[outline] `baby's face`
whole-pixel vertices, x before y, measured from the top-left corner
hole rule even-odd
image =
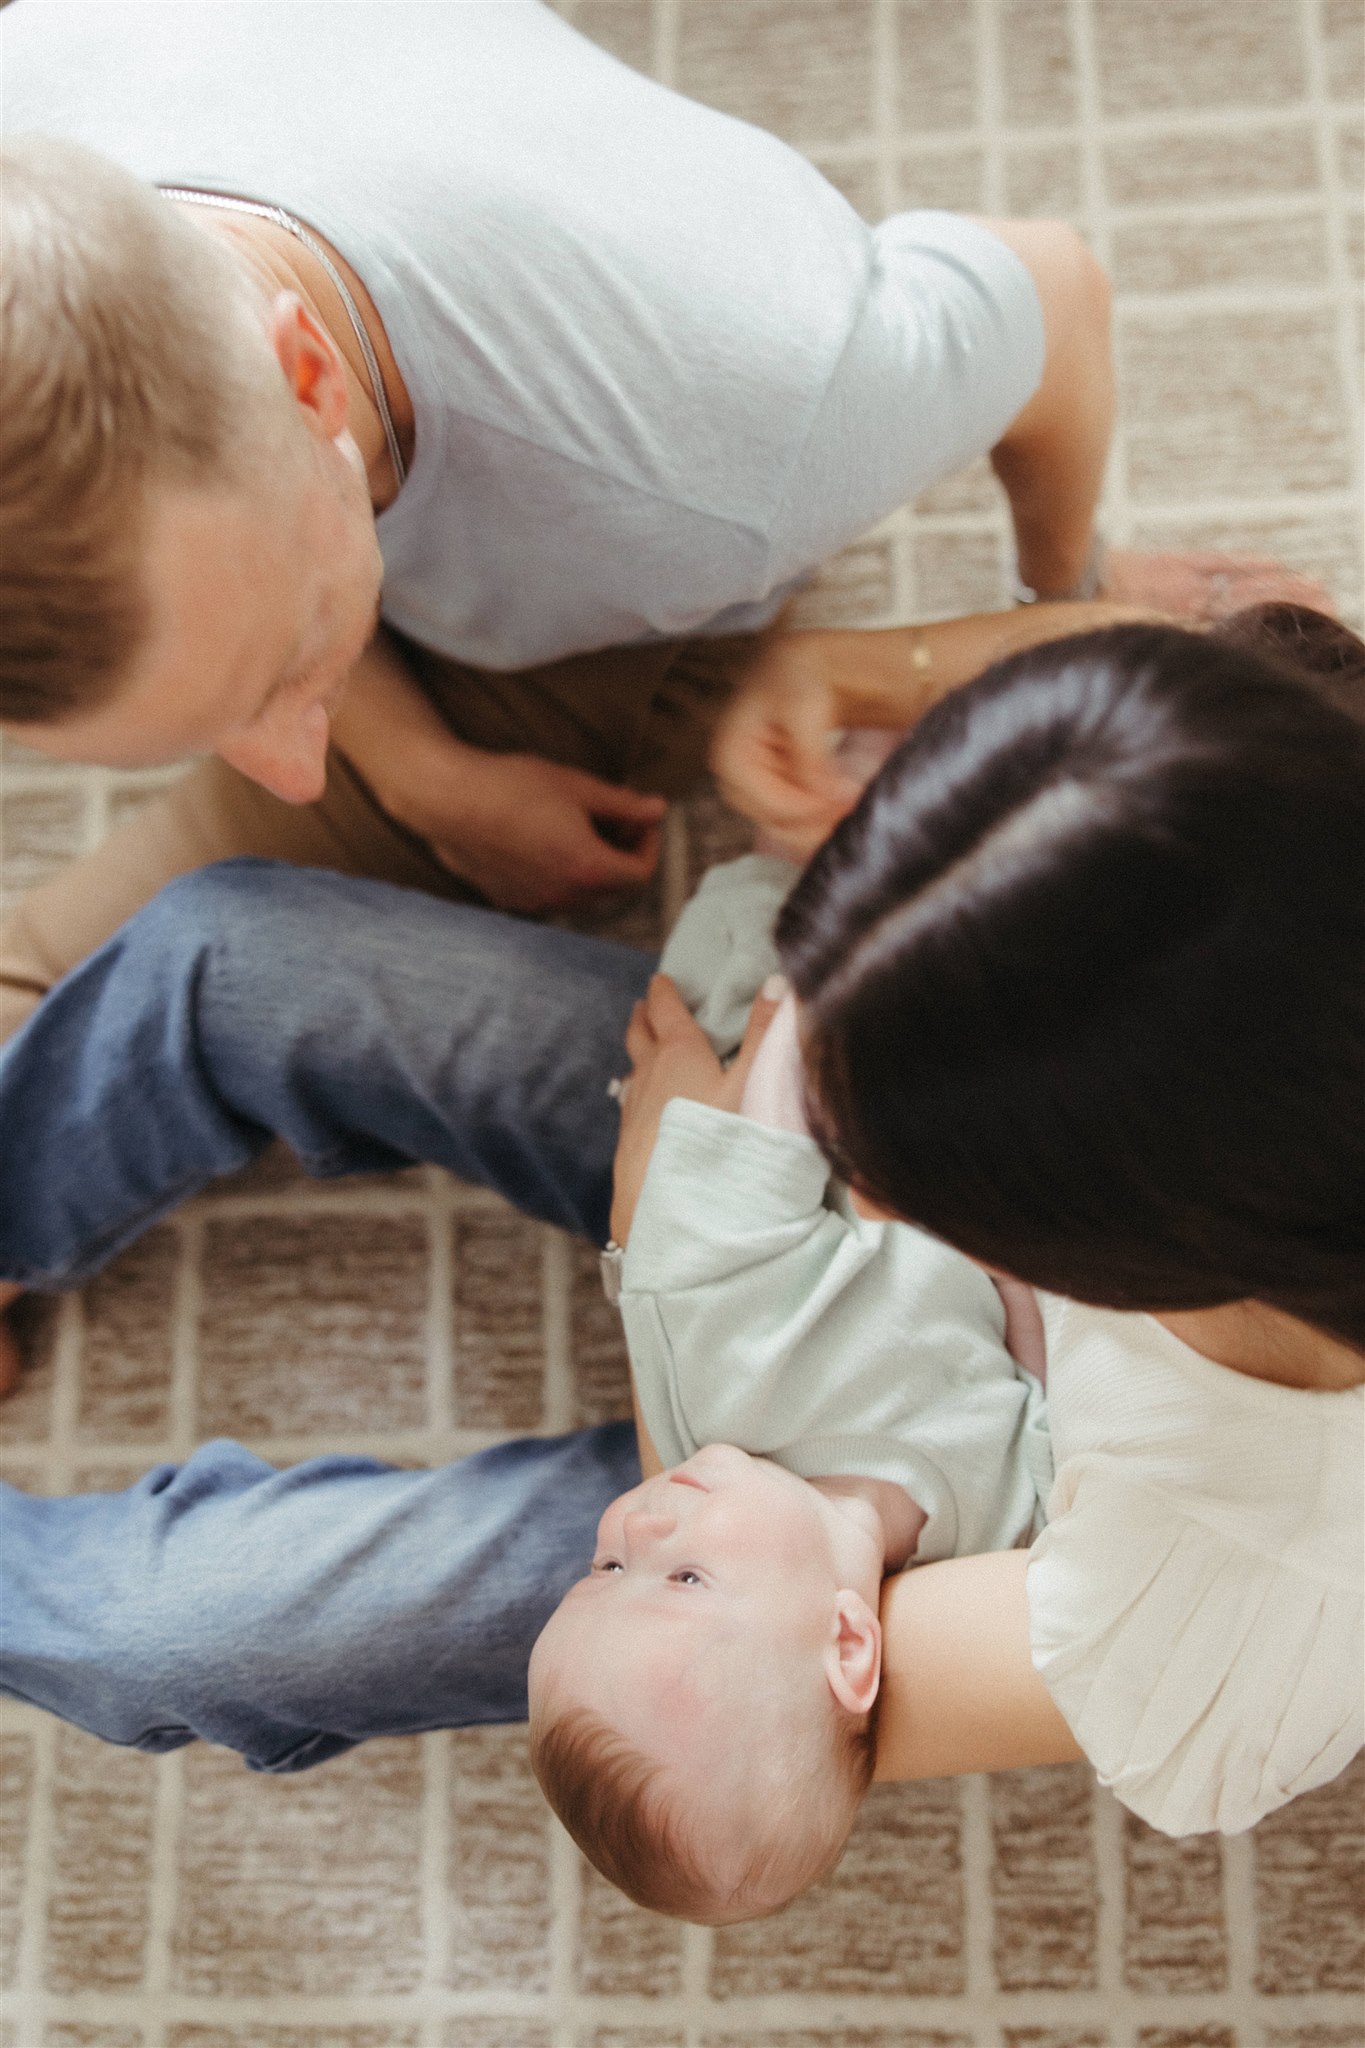
[[[880,1563],[854,1522],[806,1481],[731,1446],[710,1445],[673,1470],[645,1481],[610,1504],[599,1524],[597,1549],[589,1574],[571,1588],[537,1642],[529,1671],[533,1719],[548,1699],[587,1706],[639,1747],[654,1755],[688,1741],[708,1743],[763,1714],[764,1696],[799,1685],[818,1700],[825,1685],[821,1660],[837,1628],[839,1589],[861,1591],[875,1611]]]

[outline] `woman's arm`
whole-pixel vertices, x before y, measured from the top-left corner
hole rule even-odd
[[[1025,1578],[1030,1554],[1014,1550],[914,1567],[885,1582],[882,1595],[883,1675],[875,1776],[882,1781],[971,1773],[1074,1760],[1084,1755],[1031,1663]]]
[[[906,729],[933,704],[998,660],[1037,644],[1114,624],[1162,620],[1162,615],[1135,605],[1100,600],[1085,602],[1058,601],[924,625],[867,630],[829,629],[774,633],[764,640],[716,730],[710,761],[727,801],[760,824],[782,851],[804,860],[854,802],[859,791],[830,758],[829,735],[840,728],[863,727]]]

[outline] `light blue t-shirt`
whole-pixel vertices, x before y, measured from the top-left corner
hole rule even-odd
[[[378,525],[386,568],[384,616],[431,649],[492,668],[517,668],[594,647],[761,625],[809,569],[897,505],[993,445],[1036,387],[1044,360],[1041,314],[1028,271],[996,237],[947,213],[902,213],[871,229],[803,158],[768,134],[682,98],[625,68],[533,0],[183,4],[17,2],[2,13],[5,131],[33,128],[84,142],[149,180],[280,204],[331,242],[366,283],[416,410],[413,473]]]

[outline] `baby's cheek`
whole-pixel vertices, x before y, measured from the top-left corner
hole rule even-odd
[[[528,1667],[528,1696],[533,1721],[543,1708],[547,1696],[561,1676],[565,1667],[563,1629],[558,1625],[564,1602],[559,1606],[545,1624],[532,1649]]]

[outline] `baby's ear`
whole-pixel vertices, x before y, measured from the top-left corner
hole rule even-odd
[[[825,1673],[836,1701],[849,1713],[866,1714],[871,1710],[879,1688],[881,1665],[881,1630],[878,1615],[857,1591],[842,1588],[837,1594],[833,1630],[824,1654]]]

